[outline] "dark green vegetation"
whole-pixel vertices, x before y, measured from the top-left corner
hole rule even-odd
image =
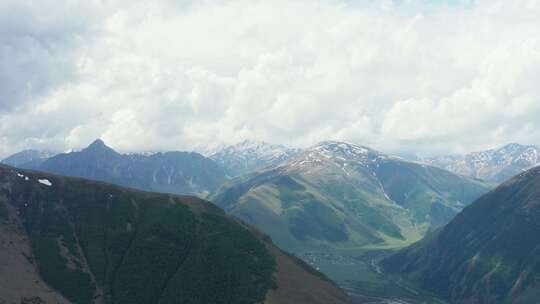
[[[388,156],[364,147],[338,142],[326,142],[307,150],[281,167],[239,178],[225,185],[212,199],[229,213],[251,223],[269,235],[281,247],[298,254],[316,250],[383,248],[401,247],[418,240],[428,231],[445,224],[466,205],[489,190],[489,185],[477,180],[460,176],[438,168],[423,165]]]
[[[381,273],[379,268],[375,266],[386,250],[401,248],[421,239],[428,232],[447,223],[465,206],[489,190],[490,186],[479,180],[456,175],[441,169],[392,157],[364,147],[338,142],[326,142],[306,150],[280,167],[236,179],[222,187],[213,200],[228,212],[252,224],[269,235],[281,247],[295,254],[330,277],[357,299],[359,303],[396,299],[405,300],[409,303],[441,303],[431,293],[423,291],[414,284],[400,278]]]
[[[9,250],[0,253],[4,257],[19,262],[6,264],[0,261],[0,280],[6,282],[11,272],[39,270],[39,279],[14,281],[7,301],[0,292],[0,301],[13,302],[23,298],[40,300],[48,286],[58,293],[56,299],[64,297],[72,303],[82,304],[97,303],[172,303],[205,304],[209,303],[246,304],[261,303],[300,304],[351,303],[347,296],[323,276],[294,258],[285,254],[272,245],[270,239],[244,224],[227,216],[222,210],[203,200],[193,197],[143,192],[88,180],[50,175],[45,173],[25,171],[0,165],[0,244]],[[17,240],[17,245],[8,240]],[[53,295],[49,290],[45,296]],[[29,249],[24,250],[26,241]]]
[[[217,208],[197,202],[202,210],[193,210],[185,203],[195,199],[130,191],[104,184],[98,184],[79,180],[49,179],[54,185],[50,187],[30,181],[24,181],[21,177],[21,182],[13,184],[9,192],[5,190],[4,195],[10,196],[21,211],[20,217],[30,238],[37,263],[45,281],[74,303],[92,303],[94,297],[103,297],[107,303],[255,303],[263,301],[267,290],[275,284],[272,279],[275,265],[274,259],[267,251],[264,244],[244,227],[227,218]]]
[[[78,179],[65,178],[23,171],[0,166],[0,220],[7,218],[9,214],[8,205],[17,212],[11,215],[20,219],[32,248],[33,256],[29,257],[38,268],[43,280],[73,303],[242,303],[251,304],[264,302],[268,291],[279,288],[280,282],[273,276],[277,266],[274,256],[267,248],[273,248],[262,235],[226,216],[221,210],[206,202],[192,197],[183,197],[130,190],[111,185]],[[0,233],[9,233],[14,229],[0,226]]]
[[[133,155],[120,154],[108,147],[101,140],[97,140],[87,148],[79,152],[59,154],[50,158],[17,165],[17,167],[38,170],[68,176],[81,177],[149,191],[180,194],[192,194],[204,197],[218,188],[226,179],[224,171],[212,160],[197,153],[177,152],[158,153],[150,155],[132,154]]]
[[[0,201],[0,223],[1,223],[7,220],[8,216],[8,211],[7,207],[3,201]]]
[[[488,304],[505,303],[520,304],[537,303],[540,296],[540,168],[535,168],[519,175],[482,197],[468,207],[446,226],[413,246],[407,248],[384,260],[383,264],[386,270],[411,280],[423,288],[438,294],[453,303]]]

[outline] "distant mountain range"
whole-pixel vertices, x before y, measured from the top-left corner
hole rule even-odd
[[[397,253],[383,261],[383,266],[387,271],[406,277],[421,287],[437,294],[456,304],[494,304],[501,303],[524,304],[539,304],[540,294],[540,168],[535,168],[518,175],[482,197],[465,209],[445,227],[416,244]]]
[[[228,176],[235,177],[273,167],[277,167],[292,157],[299,153],[300,150],[286,147],[282,145],[277,145],[259,141],[251,141],[247,140],[237,144],[223,147],[222,147],[208,154],[208,157],[214,160],[224,169]]]
[[[441,168],[457,174],[476,178],[495,183],[500,183],[522,172],[540,164],[540,148],[533,145],[523,145],[512,143],[499,148],[460,155],[448,155],[420,158],[409,155],[403,158]],[[302,152],[304,150],[291,148],[281,145],[268,143],[262,141],[246,140],[237,144],[219,147],[201,152],[201,154],[215,161],[222,169],[228,178],[234,178],[255,172],[278,167]],[[13,166],[27,168],[37,168],[46,160],[58,154],[50,151],[30,150],[25,150],[5,158],[2,163]],[[145,152],[143,153],[132,153],[126,154],[134,158],[148,157],[159,154],[158,152]]]
[[[423,162],[451,171],[455,173],[482,179],[488,181],[500,183],[522,172],[540,164],[540,150],[537,146],[531,145],[509,144],[500,148],[460,155],[452,155],[435,157],[422,159]]]
[[[524,215],[529,205],[521,205],[521,200],[535,199],[534,180],[521,182],[522,174],[481,199],[472,207],[465,207],[492,189],[493,185],[538,164],[538,149],[534,146],[511,144],[501,148],[459,156],[450,156],[411,160],[386,154],[364,146],[339,141],[326,141],[302,150],[261,142],[247,141],[215,150],[206,157],[194,152],[138,153],[121,154],[97,140],[82,151],[58,154],[26,150],[2,161],[18,167],[107,182],[153,192],[196,195],[210,200],[233,216],[269,235],[276,245],[303,258],[313,265],[326,265],[320,268],[345,287],[354,287],[356,278],[341,272],[346,266],[335,266],[331,263],[347,263],[368,269],[387,286],[394,286],[394,274],[411,281],[434,294],[460,304],[506,303],[504,299],[515,297],[525,304],[529,298],[537,299],[540,295],[531,294],[536,288],[529,274],[536,273],[523,259],[537,263],[531,256],[521,257],[519,261],[512,260],[513,255],[494,245],[500,240],[507,248],[522,248],[515,252],[530,252],[530,248],[520,242],[538,242],[528,231],[537,231],[528,221],[536,215],[533,207],[530,215]],[[388,277],[373,266],[373,257],[419,242],[385,261],[384,266],[392,275]],[[468,215],[478,204],[488,206],[506,206],[492,210],[474,211],[476,218]],[[337,303],[349,303],[330,286],[326,290]],[[20,171],[24,180],[40,174]],[[502,264],[511,273],[497,274]],[[319,259],[331,253],[328,263]],[[480,262],[477,257],[485,257],[491,262]],[[497,204],[482,203],[486,197]],[[522,289],[508,289],[509,283]],[[521,221],[526,228],[516,228]],[[517,204],[515,209],[509,202],[513,200]],[[396,283],[400,292],[405,288]],[[35,192],[42,188],[30,188]]]
[[[48,151],[34,150],[25,150],[14,154],[1,161],[5,164],[16,167],[24,166],[33,167],[39,166],[42,162],[55,155],[59,153],[52,152]]]
[[[193,194],[205,197],[216,190],[227,179],[269,168],[275,168],[301,151],[299,150],[259,141],[246,141],[230,146],[224,146],[207,153],[207,157],[195,152],[152,152],[121,154],[106,146],[102,140],[97,140],[88,147],[80,151],[59,154],[46,151],[32,150],[22,151],[4,159],[1,163],[21,168],[39,170],[64,175],[81,177],[104,181],[145,190],[181,194]]]
[[[172,152],[149,154],[120,154],[109,147],[101,140],[97,140],[86,148],[78,152],[64,153],[47,158],[41,158],[37,161],[33,160],[29,162],[15,164],[8,159],[4,162],[22,168],[38,170],[63,175],[87,178],[135,188],[143,190],[179,194],[191,194],[205,197],[216,190],[226,179],[225,172],[214,161],[194,152]]]
[[[451,219],[465,206],[490,189],[490,186],[479,180],[457,175],[438,168],[407,161],[397,157],[389,156],[369,148],[348,143],[327,141],[307,149],[277,168],[255,173],[233,180],[220,189],[211,199],[229,213],[254,225],[269,235],[281,247],[294,253],[312,249],[336,246],[347,247],[372,246],[402,246],[419,239],[430,229],[443,225]]]
[[[267,237],[248,226],[224,214],[222,210],[198,198],[137,191],[108,184],[76,178],[62,177],[34,171],[28,171],[0,165],[0,302],[28,304],[60,303],[87,304],[170,304],[175,303],[212,304],[277,304],[351,304],[350,299],[329,280],[302,262],[276,248]],[[110,158],[121,158],[97,142],[86,151],[70,156],[85,161],[84,153],[95,152],[104,167]]]

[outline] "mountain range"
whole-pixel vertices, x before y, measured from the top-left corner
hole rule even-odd
[[[530,304],[537,303],[540,298],[540,168],[534,168],[515,177],[482,197],[465,209],[445,227],[427,237],[420,242],[395,254],[383,261],[384,268],[389,272],[401,275],[413,281],[421,287],[437,294],[456,304],[488,304],[497,303]]]
[[[158,299],[161,304],[182,296],[162,283],[177,279],[203,303],[245,303],[290,303],[350,303],[349,299],[330,281],[299,260],[280,251],[273,244],[303,259],[355,294],[355,300],[399,301],[442,299],[458,304],[533,303],[540,297],[537,254],[539,212],[537,208],[540,168],[522,172],[538,164],[538,149],[534,146],[511,144],[501,148],[469,154],[409,160],[348,142],[326,141],[302,150],[262,142],[246,141],[207,152],[206,156],[194,152],[118,153],[99,139],[86,148],[76,152],[58,154],[33,150],[22,151],[1,162],[20,168],[0,167],[0,262],[0,303],[25,294],[29,303],[39,298],[58,303],[148,303]],[[186,279],[179,278],[180,271],[164,270],[163,265],[176,265],[170,254],[177,251],[194,265],[186,273]],[[216,265],[246,261],[236,272],[227,267],[217,272],[203,267],[192,252],[196,252]],[[131,264],[145,268],[162,287],[137,285],[141,275]],[[10,281],[9,273],[23,273],[19,279],[34,281],[27,294],[20,280]],[[208,281],[220,294],[199,295],[202,281]],[[209,199],[237,220],[232,219],[204,200],[173,194],[187,194]],[[381,270],[375,262],[379,257],[410,245],[381,262]],[[213,275],[240,285],[225,287],[213,279]],[[230,261],[208,253],[206,249],[239,259]],[[170,194],[139,192],[110,185],[101,182],[143,190]],[[520,174],[490,192],[493,186],[516,174]],[[182,205],[187,214],[171,206]],[[201,237],[201,224],[208,233]],[[254,267],[263,271],[248,274]],[[192,274],[201,270],[209,275]],[[223,291],[236,288],[237,292]]]
[[[540,164],[540,150],[537,146],[531,145],[523,145],[512,143],[499,148],[462,155],[448,155],[421,159],[425,163],[451,171],[458,174],[469,176],[492,182],[501,183],[514,176],[539,164]]]
[[[465,206],[489,190],[490,186],[482,181],[454,174],[438,168],[408,161],[361,146],[343,142],[327,141],[306,149],[277,168],[249,174],[226,183],[211,199],[230,214],[249,222],[271,236],[278,246],[292,252],[302,252],[308,250],[332,247],[393,246],[402,246],[418,240],[429,230],[445,224]]]
[[[229,177],[236,177],[271,167],[277,167],[292,157],[299,153],[300,149],[294,149],[281,145],[272,144],[260,141],[246,140],[235,145],[225,146],[206,154],[210,158],[217,162],[225,171]]]
[[[20,152],[14,154],[2,160],[2,163],[15,167],[27,166],[28,167],[36,167],[40,165],[44,161],[56,155],[57,153],[52,152],[44,150],[35,150],[29,149],[31,150],[24,150]]]
[[[0,302],[32,304],[55,303],[124,303],[135,304],[170,303],[215,304],[226,303],[249,304],[258,303],[273,304],[350,303],[350,299],[329,280],[300,261],[276,248],[267,237],[249,226],[227,216],[222,211],[206,201],[193,197],[143,192],[94,181],[22,170],[0,165]]]
[[[144,190],[177,194],[191,194],[204,197],[215,191],[226,179],[225,172],[214,161],[194,152],[173,152],[146,154],[120,154],[109,147],[101,140],[97,140],[81,151],[60,154],[38,161],[33,161],[17,165],[17,167],[43,171],[62,175],[80,177],[103,181]]]

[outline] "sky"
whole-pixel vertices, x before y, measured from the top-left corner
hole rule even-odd
[[[432,155],[476,151],[509,143],[540,144],[540,1],[534,0],[431,0],[294,0],[153,1],[123,0],[1,0],[0,5],[0,158],[26,148],[55,150],[80,149],[99,137],[120,151],[190,150],[235,143],[245,139],[261,140],[303,148],[323,140],[343,140],[365,145],[387,152]]]

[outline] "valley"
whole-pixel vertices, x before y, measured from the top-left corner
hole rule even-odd
[[[0,0],[0,304],[540,304],[540,0],[90,0]]]
[[[378,250],[363,249],[359,250],[312,252],[306,253],[300,257],[309,264],[327,275],[339,284],[339,286],[349,294],[355,303],[361,304],[365,303],[396,304],[420,304],[424,303],[445,304],[448,303],[434,295],[423,290],[409,281],[398,276],[389,274],[384,271],[379,264],[380,260],[396,251],[394,250]]]
[[[210,157],[207,167],[227,172],[226,157],[234,154],[237,148],[242,157],[230,162],[237,168],[245,159],[253,158],[252,165],[244,167],[247,173],[234,178],[222,178],[222,186],[212,186],[215,191],[202,194],[230,214],[254,226],[270,237],[277,246],[293,254],[315,270],[325,274],[350,296],[353,303],[394,304],[449,303],[411,278],[389,271],[381,264],[401,250],[413,244],[412,249],[425,241],[424,236],[430,238],[455,217],[462,210],[493,187],[493,183],[452,173],[420,162],[410,161],[351,143],[328,141],[285,156],[284,151],[294,151],[278,146],[265,148],[263,144],[243,143],[237,146],[224,148],[226,152],[212,154],[220,156],[220,163],[213,165]],[[146,159],[166,154],[135,155],[123,156],[98,141],[83,151],[36,159],[41,153],[28,153],[14,159],[20,160],[27,156],[33,158],[30,162],[19,164],[20,167],[31,166],[51,172],[115,182],[137,188],[166,192],[168,188],[160,188],[159,184],[145,187],[131,179],[133,169],[111,175],[94,175],[109,164],[122,164],[124,158],[150,164]],[[178,176],[194,176],[199,167],[184,167]],[[176,192],[191,194],[193,190],[183,190],[170,183]],[[143,170],[163,170],[167,167],[159,164]],[[81,165],[73,166],[82,161],[87,164],[85,171],[80,171]]]
[[[373,300],[418,303],[425,300],[431,303],[436,297],[410,284],[381,272],[377,262],[388,253],[407,246],[421,239],[426,233],[447,223],[464,207],[491,188],[489,183],[456,175],[437,168],[411,162],[364,147],[342,142],[323,142],[302,152],[279,167],[241,177],[227,183],[211,199],[229,213],[254,225],[271,236],[278,246],[292,252],[316,269],[329,276],[360,303]]]

